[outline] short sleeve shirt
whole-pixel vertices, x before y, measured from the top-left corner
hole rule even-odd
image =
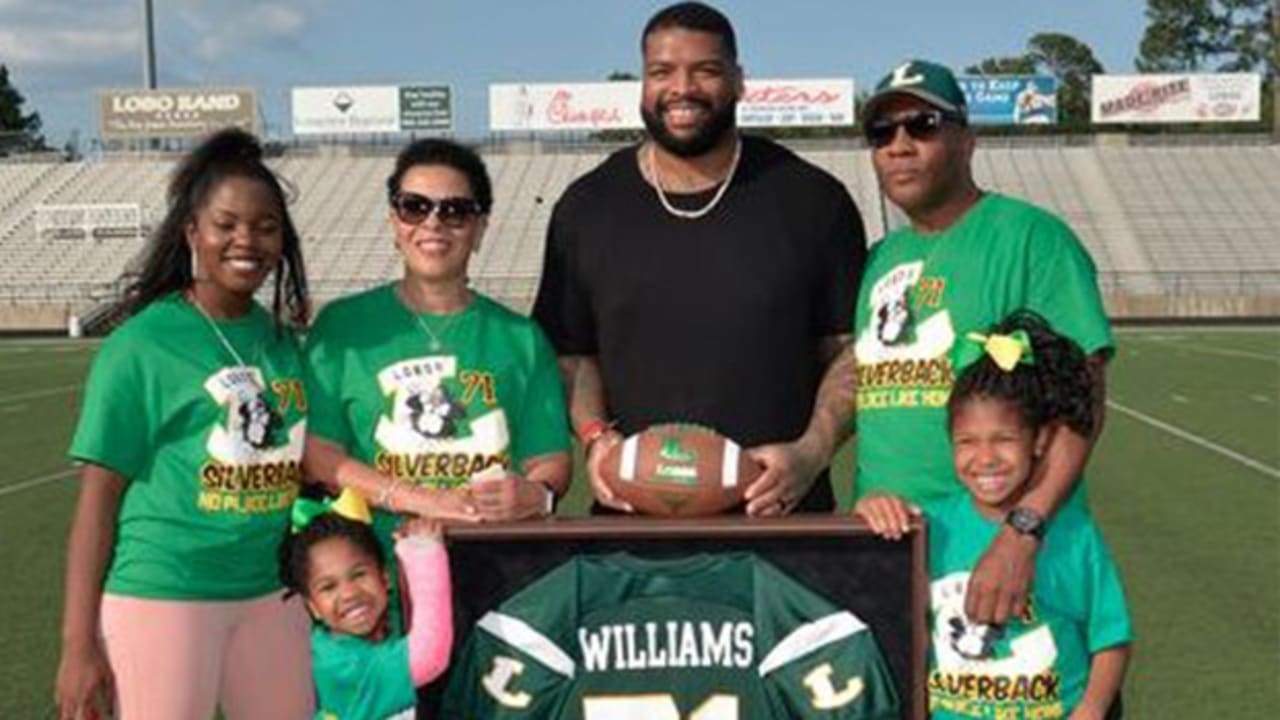
[[[74,460],[101,465],[129,481],[117,518],[116,543],[104,586],[108,592],[161,599],[238,599],[258,596],[279,588],[276,549],[286,527],[289,509],[300,488],[307,406],[300,350],[291,332],[277,330],[269,314],[255,304],[247,316],[227,321],[211,321],[177,293],[157,300],[108,336],[93,361],[70,454]],[[239,360],[221,342],[214,325],[239,356]]]
[[[954,474],[944,410],[956,375],[951,358],[952,347],[970,332],[983,331],[1021,308],[1040,313],[1056,331],[1074,340],[1088,354],[1111,351],[1113,340],[1097,284],[1095,265],[1074,233],[1058,218],[1027,203],[989,192],[952,227],[930,236],[907,227],[890,234],[872,249],[853,318],[858,381],[856,416],[858,446],[855,489],[859,497],[875,491],[891,492],[921,503],[963,490]]]

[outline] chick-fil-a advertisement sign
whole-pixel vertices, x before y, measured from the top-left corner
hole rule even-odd
[[[497,132],[591,131],[614,129],[638,129],[644,127],[640,114],[641,84],[638,80],[596,83],[532,83],[491,85],[489,89],[490,130]],[[739,126],[758,127],[852,125],[854,121],[854,82],[850,79],[748,79],[737,112]]]

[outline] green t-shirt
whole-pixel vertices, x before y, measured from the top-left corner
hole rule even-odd
[[[392,283],[332,303],[321,312],[308,336],[308,391],[312,406],[310,433],[341,446],[355,458],[392,477],[419,484],[452,488],[466,483],[470,476],[494,464],[519,471],[521,461],[543,454],[569,450],[570,444],[562,387],[552,349],[535,323],[478,294],[460,314],[443,317],[424,314],[416,318],[398,297]],[[430,347],[436,337],[444,346],[435,352]],[[427,323],[430,333],[418,324]]]
[[[402,636],[379,643],[372,643],[360,637],[332,633],[322,626],[315,626],[312,632],[312,651],[313,675],[317,691],[317,707],[316,720],[388,720],[392,718],[414,718],[416,692],[409,670],[408,639]]]
[[[354,458],[405,482],[441,487],[459,487],[474,474],[493,464],[518,471],[524,459],[570,449],[570,440],[562,386],[553,350],[536,324],[478,293],[462,312],[451,316],[414,315],[398,298],[394,282],[330,303],[319,315],[307,337],[307,390],[311,405],[310,433],[341,446]],[[374,509],[375,530],[387,551],[390,576],[396,578],[391,532],[398,521],[393,514]],[[392,581],[392,627],[398,629],[400,604],[397,584]],[[443,346],[433,351],[433,338]]]
[[[1078,239],[1060,219],[1027,203],[989,192],[954,225],[936,235],[923,235],[908,227],[891,233],[872,250],[861,286],[854,321],[858,384],[856,399],[857,451],[855,492],[859,498],[872,491],[890,492],[920,503],[963,490],[954,472],[946,425],[946,404],[956,374],[949,355],[953,345],[971,331],[983,331],[1016,310],[1026,308],[1041,314],[1056,331],[1076,341],[1087,354],[1111,349],[1113,341],[1096,280],[1095,265]]]
[[[159,599],[241,599],[262,595],[279,588],[276,551],[286,527],[290,505],[298,493],[306,428],[306,405],[300,349],[291,333],[277,334],[272,318],[256,303],[248,315],[216,325],[248,366],[242,369],[201,314],[177,293],[157,300],[108,336],[94,359],[85,390],[81,414],[69,454],[74,460],[101,465],[129,481],[116,521],[116,542],[105,585],[106,592]]]
[[[1028,616],[1000,627],[969,623],[964,614],[964,600],[971,571],[1001,528],[1001,523],[981,516],[967,495],[957,495],[924,507],[928,521],[931,588],[931,650],[928,686],[933,720],[1066,718],[1083,697],[1093,653],[1132,642],[1131,623],[1118,571],[1096,525],[1082,507],[1066,505],[1050,522],[1037,558]]]
[[[772,718],[813,718],[879,720],[899,717],[899,704],[889,670],[870,631],[854,614],[841,610],[754,555],[735,553],[668,560],[646,560],[623,554],[577,557],[548,573],[480,619],[451,671],[440,717],[449,720],[483,718],[494,720],[603,720],[607,718],[731,718],[741,720]]]

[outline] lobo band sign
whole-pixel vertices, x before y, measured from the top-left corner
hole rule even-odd
[[[492,84],[489,89],[490,130],[495,131],[584,131],[641,129],[643,125],[640,113],[641,83],[633,81],[595,83]],[[749,127],[826,126],[852,125],[854,121],[854,82],[850,79],[752,79],[746,81],[744,94],[737,107],[738,125]]]
[[[105,139],[180,137],[195,137],[229,126],[254,130],[258,113],[255,94],[251,89],[182,88],[159,90],[110,90],[99,93],[101,135]]]
[[[1123,123],[1238,122],[1259,121],[1261,111],[1261,75],[1249,73],[1206,74],[1094,75],[1092,79],[1092,121],[1096,124]]]

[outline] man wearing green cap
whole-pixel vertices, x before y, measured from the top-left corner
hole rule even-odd
[[[946,425],[946,404],[955,375],[951,353],[956,342],[1022,308],[1033,310],[1085,349],[1094,371],[1097,413],[1104,407],[1103,368],[1114,344],[1097,285],[1094,264],[1075,234],[1057,217],[1023,201],[977,188],[970,168],[976,139],[968,124],[965,98],[950,69],[917,59],[900,65],[881,81],[864,108],[864,129],[882,191],[907,217],[911,224],[890,233],[871,251],[853,318],[858,382],[856,401],[858,436],[855,499],[887,492],[921,504],[962,490],[954,472]],[[967,613],[976,622],[999,623],[1023,613],[1044,523],[1064,501],[1079,502],[1076,483],[1095,439],[1058,428],[1040,464],[1034,487],[1011,514],[972,575],[966,600]],[[906,526],[906,508],[899,521]]]

